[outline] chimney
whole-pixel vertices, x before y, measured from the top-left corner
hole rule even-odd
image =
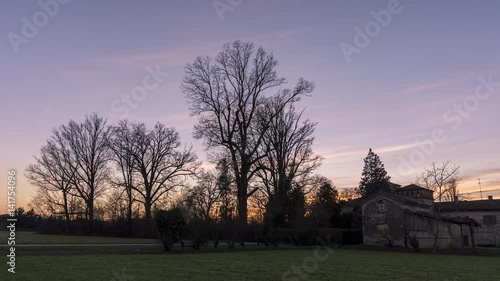
[[[491,195],[489,195],[488,198],[489,201],[492,201],[493,200],[493,196]]]

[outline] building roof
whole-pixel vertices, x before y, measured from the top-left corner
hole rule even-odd
[[[345,207],[353,207],[362,205],[363,200],[365,200],[372,196],[367,196],[369,197],[362,197],[354,199],[349,200],[342,203],[342,206]],[[402,186],[400,185],[392,182],[388,182],[389,186],[392,192],[393,191],[397,190]]]
[[[393,190],[398,189],[402,186],[401,185],[391,182],[388,183],[390,189]]]
[[[440,215],[439,218],[440,220],[445,221],[456,224],[463,224],[468,225],[479,226],[480,224],[475,220],[471,218],[467,217],[452,217]],[[435,215],[429,213],[425,213],[423,212],[406,210],[407,213],[411,213],[412,214],[429,218],[434,219]]]
[[[372,195],[365,200],[360,203],[364,204],[373,198],[377,196],[384,196],[403,205],[414,207],[417,207],[425,209],[430,209],[432,205],[428,205],[417,199],[401,195],[399,195],[395,193],[391,193],[384,191],[380,191]]]
[[[462,201],[452,202],[447,202],[435,203],[437,207],[442,211],[440,212],[447,211],[496,211],[494,210],[500,211],[500,199],[493,200],[492,198],[487,200]]]
[[[420,190],[424,189],[422,190],[432,191],[432,190],[419,186],[415,184],[411,184],[406,186],[405,186],[398,189],[398,191],[405,191],[416,190]]]

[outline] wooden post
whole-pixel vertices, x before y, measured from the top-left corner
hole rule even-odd
[[[474,236],[474,232],[472,224],[469,224],[469,228],[471,236],[471,240],[472,246],[474,250],[474,253],[476,253],[476,248]]]
[[[460,238],[462,247],[463,250],[464,247],[464,243],[463,228],[463,224],[460,224],[460,228],[461,232]]]
[[[404,234],[405,238],[404,236],[404,242],[405,248],[408,248],[408,239],[407,222],[407,218],[406,211],[404,211],[403,216],[403,222]]]

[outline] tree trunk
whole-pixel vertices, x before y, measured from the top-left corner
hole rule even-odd
[[[128,224],[128,236],[131,237],[132,235],[132,198],[132,194],[130,189],[127,191],[128,195],[128,205],[127,216]]]
[[[238,217],[239,221],[242,226],[246,226],[248,218],[247,201],[247,199],[246,188],[244,194],[239,194],[238,197]]]
[[[88,235],[92,235],[94,232],[94,228],[93,230],[94,224],[93,226],[94,214],[94,202],[92,199],[88,201],[88,228],[87,233]]]
[[[151,199],[152,198],[149,197],[145,198],[145,204],[144,202],[145,210],[145,217],[146,219],[150,219],[152,218],[151,211]]]
[[[64,206],[64,210],[66,222],[65,221],[66,229],[66,234],[70,234],[72,233],[71,226],[69,210],[68,205],[67,196],[67,192],[63,192]]]
[[[248,178],[247,180],[248,173],[248,169],[242,167],[241,171],[240,178],[237,183],[238,195],[237,193],[238,205],[238,219],[241,226],[245,226],[247,225],[248,213],[247,207],[248,191]]]

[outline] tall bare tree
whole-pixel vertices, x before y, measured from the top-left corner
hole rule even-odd
[[[417,183],[422,186],[433,191],[434,193],[434,201],[441,202],[445,200],[446,196],[450,191],[450,187],[453,187],[453,182],[457,182],[459,179],[459,170],[460,166],[452,165],[450,160],[439,165],[433,162],[430,168],[425,168],[420,177],[417,178]],[[439,226],[441,222],[440,211],[440,204],[434,204],[433,211],[435,224],[434,231],[434,241],[433,252],[435,253],[438,248],[439,230]]]
[[[265,157],[259,158],[258,165],[259,168],[257,174],[265,189],[268,200],[267,205],[268,214],[273,219],[274,223],[279,225],[284,224],[288,221],[288,215],[291,211],[288,202],[291,196],[293,188],[300,188],[305,187],[314,170],[320,166],[321,162],[321,157],[313,154],[312,147],[314,139],[313,135],[316,124],[307,119],[301,121],[303,112],[297,113],[292,102],[285,109],[281,109],[282,101],[277,98],[269,101],[269,109],[264,113],[275,117],[271,121],[267,130],[265,130],[260,153]]]
[[[70,192],[74,187],[75,182],[76,170],[71,163],[67,162],[65,156],[67,143],[63,141],[59,141],[55,138],[47,141],[47,143],[41,148],[39,157],[34,156],[36,164],[29,165],[25,173],[28,180],[31,184],[38,187],[37,194],[37,198],[45,203],[46,207],[50,209],[52,214],[65,216],[66,230],[67,234],[71,232],[71,227]]]
[[[169,128],[160,123],[156,123],[152,129],[148,129],[144,123],[132,124],[132,130],[131,147],[127,150],[129,155],[133,156],[135,169],[138,174],[137,182],[129,187],[137,192],[138,196],[138,201],[144,204],[145,217],[149,219],[152,217],[151,210],[153,205],[167,193],[177,187],[182,186],[186,177],[194,175],[196,170],[199,165],[196,161],[197,157],[192,151],[192,147],[185,147],[179,151],[181,144],[179,135],[174,128]]]
[[[65,161],[71,166],[71,170],[75,172],[74,182],[75,190],[75,195],[81,197],[84,201],[86,205],[86,214],[88,226],[86,231],[89,235],[93,232],[94,210],[94,200],[104,193],[106,186],[108,174],[108,162],[110,158],[109,141],[110,128],[106,124],[106,120],[95,113],[87,116],[83,122],[79,123],[72,120],[66,125],[61,126],[59,130],[54,131],[54,136],[58,141],[67,143],[67,148],[64,152]]]
[[[118,175],[111,179],[113,185],[119,188],[121,192],[126,194],[127,206],[127,223],[129,236],[132,232],[132,211],[134,200],[134,186],[136,178],[136,161],[132,152],[134,149],[134,145],[133,141],[134,137],[132,133],[132,124],[126,120],[122,120],[117,125],[112,128],[112,133],[110,139],[110,147],[113,152],[113,156],[112,158],[116,168]],[[118,199],[122,197],[116,195]]]
[[[259,113],[264,107],[269,94],[282,96],[282,103],[278,109],[283,109],[287,104],[296,100],[302,95],[312,92],[314,87],[312,83],[301,79],[293,90],[287,89],[278,89],[287,81],[283,78],[279,77],[276,72],[277,61],[272,54],[268,53],[261,48],[255,49],[253,44],[237,41],[232,43],[224,45],[223,49],[214,60],[208,57],[199,57],[185,67],[186,74],[181,87],[189,103],[192,115],[198,116],[198,122],[194,128],[194,138],[205,140],[205,145],[209,148],[218,148],[223,147],[229,151],[237,187],[238,215],[241,223],[246,224],[248,215],[247,204],[248,197],[254,194],[258,188],[252,188],[249,183],[257,171],[256,164],[259,159],[258,152],[263,140],[263,134],[262,130],[267,128],[275,116],[267,116],[267,120],[260,117]]]

